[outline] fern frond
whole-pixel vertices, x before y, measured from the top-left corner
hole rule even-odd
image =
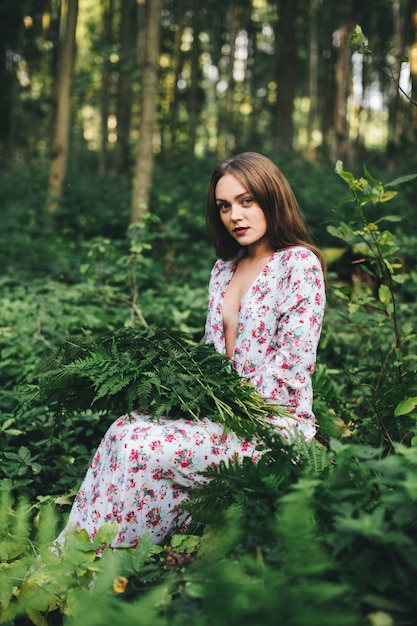
[[[233,368],[229,359],[204,343],[195,341],[182,333],[170,333],[155,327],[140,330],[125,328],[97,338],[69,339],[49,356],[38,363],[30,380],[33,394],[33,385],[37,386],[36,401],[45,403],[55,413],[83,411],[94,405],[97,410],[111,413],[112,417],[134,409],[150,414],[157,418],[163,415],[173,418],[184,417],[194,419],[204,416],[222,424],[228,429],[246,438],[263,437],[270,431],[264,420],[272,415],[287,415],[284,409],[268,405],[248,380],[241,378]]]

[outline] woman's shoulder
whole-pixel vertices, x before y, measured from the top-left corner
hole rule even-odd
[[[272,262],[277,264],[279,266],[300,266],[321,269],[321,264],[319,258],[310,248],[300,245],[292,246],[275,252],[272,258]]]
[[[213,276],[217,276],[223,273],[224,272],[229,272],[236,264],[237,260],[224,260],[220,258],[218,258],[215,262],[212,269],[211,274]]]

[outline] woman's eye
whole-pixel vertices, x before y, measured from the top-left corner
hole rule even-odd
[[[226,211],[230,206],[229,204],[225,202],[222,202],[217,204],[217,207],[219,211]]]
[[[245,206],[250,206],[253,202],[252,198],[248,197],[242,200],[242,205]]]

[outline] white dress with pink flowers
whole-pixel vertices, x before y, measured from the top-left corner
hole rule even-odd
[[[189,523],[189,514],[176,506],[184,503],[191,489],[208,481],[200,473],[213,463],[248,456],[256,463],[260,453],[252,445],[230,433],[224,435],[222,426],[210,420],[173,419],[161,418],[157,421],[137,412],[118,418],[110,427],[100,443],[73,504],[67,526],[56,541],[62,542],[69,527],[84,528],[92,538],[103,523],[118,521],[119,533],[111,546],[135,546],[144,532],[150,531],[154,543],[161,543],[167,535],[182,531]],[[311,377],[314,368],[325,303],[324,281],[319,259],[309,250],[300,246],[273,253],[243,299],[240,307],[233,361],[239,374],[249,379],[264,397],[287,408],[294,417],[274,420],[276,426],[286,438],[298,430],[308,442],[315,435],[315,420],[312,410],[312,392]],[[209,291],[209,302],[205,336],[218,352],[225,354],[225,342],[222,317],[222,303],[237,262],[217,260],[212,270]]]

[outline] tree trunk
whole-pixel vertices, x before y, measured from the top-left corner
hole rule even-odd
[[[276,37],[277,80],[278,84],[276,110],[276,127],[275,148],[277,151],[281,145],[292,150],[294,129],[293,120],[293,113],[296,88],[297,43],[296,34],[297,0],[282,0],[279,2],[280,10],[280,18],[277,30]]]
[[[417,0],[413,0],[411,11],[413,34],[413,38],[410,50],[410,70],[412,87],[412,91],[411,95],[413,100],[410,111],[412,128],[413,129],[414,141],[417,141],[417,64]]]
[[[156,114],[159,67],[160,22],[163,0],[148,0],[146,26],[145,49],[145,59],[142,74],[141,103],[141,116],[135,168],[135,174],[131,210],[131,223],[137,223],[149,209],[149,201],[153,170],[153,137]]]
[[[225,73],[225,79],[227,83],[227,87],[224,97],[224,104],[219,116],[218,151],[221,158],[226,157],[235,147],[235,137],[233,131],[234,127],[233,122],[233,105],[235,90],[234,68],[236,47],[236,39],[241,26],[242,8],[233,2],[228,14],[229,31],[228,29],[229,41],[228,63]]]
[[[337,0],[331,0],[330,5],[327,11],[326,36],[327,41],[326,46],[323,52],[322,63],[323,67],[322,74],[322,87],[318,95],[320,112],[322,141],[320,149],[326,159],[331,159],[330,151],[331,139],[333,128],[334,107],[335,99],[335,80],[336,50],[332,40],[332,34],[337,30],[336,11],[336,4]]]
[[[316,160],[316,152],[314,138],[314,133],[316,126],[318,103],[318,68],[319,68],[318,15],[319,4],[318,0],[309,0],[310,33],[309,50],[309,93],[310,105],[308,119],[307,138],[307,157],[311,160]]]
[[[178,123],[179,119],[178,82],[181,74],[182,66],[182,53],[181,49],[186,21],[186,17],[187,9],[185,0],[177,0],[173,5],[173,15],[174,35],[173,39],[170,66],[164,77],[163,120],[163,128],[160,130],[163,138],[163,150],[169,160],[177,152]]]
[[[122,0],[120,32],[120,42],[121,40],[119,67],[117,82],[117,135],[116,154],[114,166],[116,172],[121,173],[126,172],[129,166],[130,158],[130,146],[129,142],[131,119],[131,110],[130,110],[132,94],[131,82],[132,68],[132,53],[131,26],[133,14],[133,9],[132,0]]]
[[[14,138],[13,134],[14,124],[14,101],[17,95],[17,89],[18,83],[16,75],[20,33],[23,23],[24,7],[19,2],[13,2],[9,0],[9,2],[0,4],[0,166],[4,166],[11,160],[13,149]]]
[[[146,34],[146,26],[147,4],[153,0],[137,0],[138,7],[137,20],[137,64],[139,68],[143,68],[145,63],[145,56]]]
[[[191,56],[191,81],[188,100],[189,120],[188,148],[191,156],[194,154],[196,140],[197,124],[198,111],[199,107],[198,96],[199,58],[200,53],[199,38],[200,32],[199,13],[199,9],[197,0],[194,0],[193,7],[192,27],[193,31],[193,44]]]
[[[67,14],[65,24],[65,32],[60,55],[56,112],[52,146],[53,154],[50,168],[49,183],[49,190],[47,202],[47,210],[51,215],[57,210],[61,198],[67,169],[69,146],[69,138],[71,111],[71,91],[74,61],[75,57],[75,39],[78,9],[78,0],[67,0]]]
[[[351,50],[349,46],[349,42],[354,26],[350,15],[339,30],[339,38],[335,70],[335,98],[333,118],[333,133],[331,145],[331,155],[332,161],[340,160],[347,162],[349,151],[349,131],[347,115],[347,102],[350,88],[352,72],[351,54]]]
[[[101,85],[100,110],[101,134],[101,138],[99,158],[99,166],[98,171],[99,175],[104,176],[107,172],[108,127],[109,109],[110,67],[109,50],[112,44],[113,18],[113,0],[107,0],[103,12],[103,35],[102,44],[103,52],[102,56],[103,60],[102,66]]]
[[[394,48],[392,73],[397,81],[400,77],[401,67],[405,49],[405,27],[404,2],[401,0],[393,0],[393,22],[394,30],[393,34],[394,44]],[[392,103],[390,107],[389,124],[389,133],[390,141],[395,144],[399,144],[404,131],[404,108],[399,89],[393,80],[391,86]]]

